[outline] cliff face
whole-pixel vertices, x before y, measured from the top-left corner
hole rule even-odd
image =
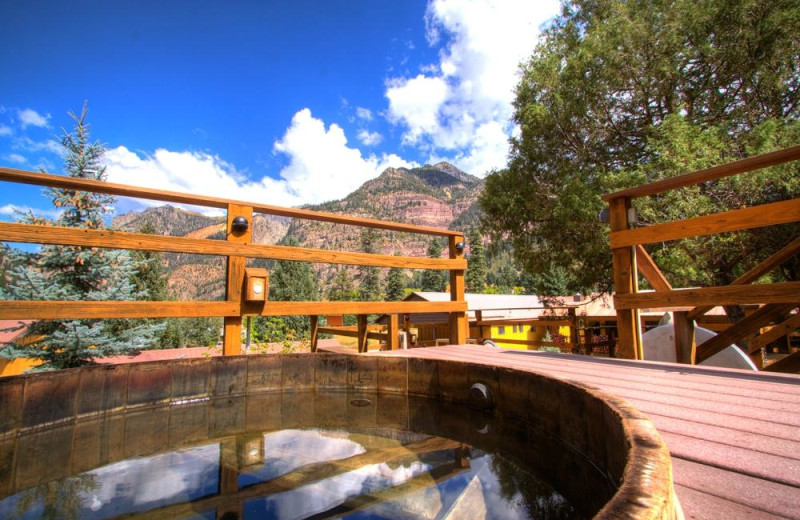
[[[479,217],[476,202],[484,183],[447,163],[439,164],[412,169],[390,168],[343,199],[306,207],[313,210],[427,226],[449,228],[456,220],[464,233]],[[301,247],[350,251],[362,251],[361,240],[365,228],[260,215],[254,218],[254,243],[276,244],[288,237],[296,237]],[[162,234],[173,236],[190,236],[196,238],[225,239],[225,222],[223,217],[211,217],[167,206],[116,217],[114,227],[136,232],[148,220]],[[222,258],[196,255],[165,255],[170,277],[169,283],[181,299],[211,299],[224,297],[224,267]],[[392,255],[398,253],[405,256],[425,256],[431,237],[378,230],[375,242],[375,252]],[[320,283],[325,288],[337,267],[325,264],[313,264]],[[442,238],[443,251],[446,245]]]

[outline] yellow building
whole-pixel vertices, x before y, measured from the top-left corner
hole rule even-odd
[[[32,320],[0,320],[0,344],[15,342],[25,343],[25,335],[28,331],[29,325],[35,321]],[[24,358],[8,359],[0,357],[0,377],[10,376],[22,374],[28,370],[41,364],[41,361],[32,359]]]

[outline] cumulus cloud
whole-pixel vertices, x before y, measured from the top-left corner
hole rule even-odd
[[[8,126],[1,124],[0,125],[0,136],[11,136],[13,133],[12,129]]]
[[[513,91],[517,81],[518,65],[531,55],[538,38],[540,26],[558,12],[559,4],[557,0],[534,2],[527,0],[431,0],[426,13],[427,37],[431,45],[442,45],[437,65],[425,66],[416,77],[391,78],[387,83],[386,96],[389,101],[388,120],[405,127],[403,143],[427,146],[436,154],[446,152],[466,170],[482,176],[488,169],[505,167],[508,150],[507,140],[514,130],[511,122]]]
[[[32,109],[28,108],[23,110],[18,110],[18,118],[23,129],[29,126],[32,126],[45,128],[49,127],[49,120],[52,116],[50,114],[42,115]]]
[[[361,143],[366,146],[374,146],[378,144],[383,141],[383,136],[378,132],[370,132],[366,130],[362,130],[356,135]]]
[[[279,172],[290,193],[297,199],[307,202],[320,202],[344,197],[366,181],[377,176],[387,167],[413,167],[419,165],[404,160],[394,154],[378,156],[372,155],[364,157],[358,149],[347,146],[347,139],[342,128],[334,123],[326,127],[324,121],[313,117],[309,108],[304,108],[295,114],[291,124],[282,138],[273,145],[274,152],[288,156],[289,163]]]
[[[358,149],[348,147],[346,137],[341,127],[332,123],[327,129],[323,120],[312,117],[309,108],[295,113],[291,124],[282,138],[274,144],[274,152],[288,157],[288,164],[281,170],[279,179],[269,177],[253,180],[218,156],[202,152],[158,149],[151,155],[142,155],[122,146],[107,151],[103,159],[110,182],[202,195],[206,195],[258,203],[288,206],[322,202],[344,197],[366,181],[378,175],[387,167],[413,167],[419,164],[406,161],[395,154],[363,157]]]
[[[107,168],[108,181],[112,182],[199,195],[213,196],[269,204],[295,204],[300,201],[287,192],[285,183],[266,177],[256,181],[250,180],[240,173],[231,165],[217,156],[201,152],[187,151],[177,152],[159,148],[151,156],[141,156],[122,145],[106,152],[102,160]],[[146,202],[153,205],[162,204],[157,202]]]

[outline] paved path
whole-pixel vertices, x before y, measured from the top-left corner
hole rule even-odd
[[[523,369],[590,384],[621,397],[650,417],[671,451],[676,489],[687,519],[764,519],[785,518],[800,519],[800,376],[762,373],[651,362],[641,362],[572,355],[499,349],[472,345],[461,345],[378,353],[374,355],[395,355],[457,360]]]

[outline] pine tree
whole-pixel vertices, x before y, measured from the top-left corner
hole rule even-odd
[[[276,263],[270,274],[269,301],[318,301],[320,295],[319,287],[311,266],[308,262],[288,261],[281,260]],[[289,316],[285,317],[257,317],[254,321],[253,327],[257,337],[262,341],[282,341],[288,337],[299,337],[306,336],[310,330],[310,324],[307,318],[302,316]],[[288,246],[298,246],[298,241],[292,237],[283,242]]]
[[[465,284],[467,292],[478,293],[483,293],[486,289],[488,271],[482,237],[477,227],[473,227],[470,232],[468,238],[470,250],[468,260],[468,267],[465,274]]]
[[[442,292],[446,290],[447,284],[446,276],[443,271],[435,270],[425,270],[422,274],[422,280],[421,287],[422,291],[435,292]],[[437,238],[434,237],[429,244],[427,252],[427,256],[431,258],[440,258],[441,256],[442,246]]]
[[[9,273],[8,290],[1,296],[18,300],[123,301],[147,298],[144,291],[138,292],[131,281],[136,274],[136,267],[128,252],[81,247],[44,245],[37,254],[13,250],[14,266]],[[153,345],[164,325],[135,323],[129,320],[61,320],[35,322],[28,337],[42,336],[40,340],[27,344],[9,344],[0,349],[0,355],[11,358],[24,357],[40,359],[43,363],[38,369],[55,369],[75,367],[91,363],[93,358],[120,354],[129,350],[148,348]],[[102,229],[106,227],[105,217],[113,211],[114,198],[108,195],[52,188],[44,192],[63,213],[53,222],[29,213],[22,222],[75,228]],[[107,175],[99,160],[106,149],[97,142],[91,143],[86,122],[87,108],[85,103],[80,115],[69,113],[76,125],[71,133],[65,130],[61,143],[65,150],[65,169],[71,177],[104,181]]]
[[[390,269],[387,278],[387,284],[386,297],[388,301],[401,301],[405,296],[406,288],[408,284],[408,277],[404,274],[402,268],[395,267]]]
[[[359,287],[359,299],[366,301],[377,301],[382,299],[382,293],[380,281],[380,274],[378,268],[373,266],[359,266],[359,276],[360,280]],[[380,236],[374,231],[369,229],[362,232],[361,243],[363,252],[372,254],[377,252],[377,242]]]
[[[331,284],[327,292],[327,299],[330,301],[352,301],[358,299],[359,293],[354,284],[346,269],[341,266],[336,272],[331,281]]]

